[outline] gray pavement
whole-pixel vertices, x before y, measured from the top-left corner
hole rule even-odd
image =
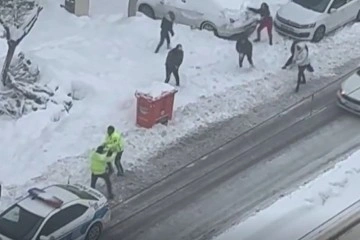
[[[358,148],[359,138],[353,129],[360,128],[360,122],[357,118],[342,111],[335,104],[335,92],[340,84],[335,84],[311,100],[302,103],[281,115],[231,141],[210,153],[195,161],[185,152],[179,155],[178,162],[184,162],[184,166],[178,169],[155,184],[134,194],[121,203],[114,206],[112,228],[108,229],[103,239],[137,239],[141,240],[170,239],[174,240],[181,239],[209,239],[222,231],[238,220],[266,206],[279,197],[323,170],[341,159],[344,154]],[[208,137],[194,139],[193,143],[201,147],[202,141],[207,141]],[[240,116],[239,121],[243,121]]]

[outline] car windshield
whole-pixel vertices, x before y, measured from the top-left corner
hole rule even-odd
[[[293,2],[299,5],[300,5],[305,8],[318,12],[324,12],[329,4],[330,0],[293,0]]]
[[[18,240],[31,240],[38,229],[44,220],[45,219],[28,211],[16,204],[11,207],[4,212],[0,216],[0,234],[1,234],[11,239]]]

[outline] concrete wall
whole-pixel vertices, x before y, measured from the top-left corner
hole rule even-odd
[[[90,0],[90,16],[108,15],[119,14],[126,16],[128,15],[129,0]]]

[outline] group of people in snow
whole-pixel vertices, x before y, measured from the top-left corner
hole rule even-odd
[[[291,47],[291,56],[283,67],[285,69],[290,66],[297,65],[298,67],[298,75],[297,84],[295,90],[297,93],[299,90],[300,84],[306,84],[305,69],[313,73],[314,70],[310,63],[308,46],[304,43],[299,41],[294,41]],[[184,52],[181,44],[177,44],[176,47],[169,51],[165,63],[165,83],[169,82],[171,75],[175,76],[176,86],[180,85],[179,69],[184,59]],[[263,2],[259,9],[248,7],[248,10],[252,12],[260,15],[260,18],[256,32],[257,36],[254,42],[259,42],[261,39],[261,31],[266,28],[270,46],[273,45],[273,37],[272,33],[273,27],[273,20],[268,3]],[[155,53],[158,53],[166,39],[167,49],[171,48],[171,40],[170,35],[174,36],[173,24],[175,20],[175,15],[170,11],[161,21],[160,41],[156,48]],[[252,42],[248,40],[248,35],[244,33],[245,34],[240,34],[239,38],[236,42],[236,50],[239,56],[238,63],[240,68],[242,68],[244,58],[246,57],[251,67],[254,67],[252,56],[253,56],[253,47]]]
[[[96,150],[91,153],[90,157],[91,165],[90,164],[91,172],[91,187],[95,188],[98,179],[101,178],[104,180],[106,185],[109,199],[113,199],[114,197],[110,176],[114,173],[113,162],[117,170],[117,176],[124,176],[124,171],[123,167],[121,163],[121,159],[124,149],[124,141],[122,136],[120,132],[116,131],[113,126],[108,126],[107,131],[105,138],[104,143],[97,147]]]

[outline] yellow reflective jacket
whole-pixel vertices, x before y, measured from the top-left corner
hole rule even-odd
[[[96,175],[100,175],[106,173],[108,160],[106,156],[106,154],[100,154],[94,151],[95,152],[92,152],[90,157],[91,165],[91,170],[92,174]]]
[[[110,135],[109,137],[108,133],[106,136],[104,145],[106,150],[109,150],[116,153],[124,150],[124,141],[120,133],[116,131]]]

